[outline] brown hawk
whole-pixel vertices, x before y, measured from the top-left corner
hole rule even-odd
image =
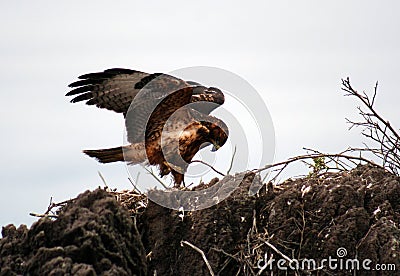
[[[166,74],[158,73],[150,74],[130,69],[114,68],[103,72],[91,73],[80,76],[78,81],[71,83],[69,87],[74,88],[65,96],[75,96],[70,102],[86,101],[86,104],[108,109],[124,115],[129,145],[109,149],[91,150],[82,151],[102,163],[125,161],[131,164],[146,163],[150,165],[158,165],[161,177],[170,173],[174,176],[175,185],[179,187],[183,180],[183,176],[194,155],[202,148],[209,145],[213,145],[213,151],[224,145],[228,137],[228,128],[222,120],[208,114],[216,108],[224,103],[224,94],[217,88],[211,87],[207,88],[195,82],[183,80]]]

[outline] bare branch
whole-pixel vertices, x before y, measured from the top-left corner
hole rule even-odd
[[[31,212],[31,213],[28,214],[31,216],[42,218],[45,217],[49,218],[53,218],[55,219],[59,217],[56,215],[43,214],[39,214]]]
[[[103,183],[105,188],[108,188],[108,186],[106,182],[104,177],[100,171],[98,171],[98,174],[101,179]]]
[[[357,108],[364,121],[356,122],[346,119],[350,125],[349,129],[356,127],[363,127],[362,135],[378,145],[372,148],[368,146],[364,149],[357,149],[361,152],[369,152],[382,161],[382,166],[396,175],[399,175],[400,165],[400,159],[399,155],[400,151],[400,134],[392,126],[389,121],[385,120],[376,110],[374,106],[376,98],[378,86],[378,82],[376,82],[372,98],[370,98],[365,92],[359,93],[351,86],[349,78],[342,79],[342,90],[346,92],[345,96],[354,96],[362,102],[363,106],[367,108],[367,112],[360,107]]]
[[[260,238],[261,241],[263,242],[272,249],[283,258],[289,263],[292,263],[293,261],[293,259],[292,259],[286,255],[284,254],[272,244],[265,240]]]
[[[221,172],[217,170],[211,165],[201,160],[194,160],[190,162],[193,163],[200,163],[205,165],[209,167],[215,172],[221,175],[221,176],[225,176],[226,175]]]
[[[200,253],[209,271],[210,275],[214,276],[215,275],[210,264],[205,255],[204,251],[189,242],[181,240],[181,246],[183,246],[183,244],[187,245],[199,253]]]
[[[265,170],[275,167],[285,165],[287,165],[294,162],[302,160],[320,158],[326,157],[335,158],[343,158],[349,160],[354,160],[363,161],[366,163],[376,166],[376,164],[372,161],[368,159],[362,157],[349,155],[345,154],[339,154],[311,153],[313,154],[309,154],[297,156],[288,159],[288,160],[280,162],[273,164],[267,165],[259,169],[253,170],[253,172],[258,173]]]
[[[152,169],[148,169],[147,167],[143,166],[144,169],[151,175],[166,189],[168,189],[167,185],[164,184],[155,174]]]
[[[227,172],[227,174],[228,176],[233,166],[234,158],[236,154],[236,145],[235,145],[233,154],[231,160],[229,168]]]

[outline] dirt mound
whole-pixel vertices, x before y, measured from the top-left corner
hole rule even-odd
[[[1,275],[29,274],[34,275],[94,275],[98,274],[115,275],[147,275],[145,253],[140,236],[128,212],[120,206],[116,200],[106,192],[100,189],[93,192],[85,192],[70,204],[66,205],[54,221],[48,218],[44,218],[33,224],[29,231],[24,225],[17,229],[12,224],[2,228],[3,237],[0,241],[0,259]]]
[[[207,209],[183,214],[160,206],[149,201],[146,208],[129,210],[125,207],[135,205],[132,199],[115,201],[115,194],[99,190],[84,193],[61,210],[57,219],[42,218],[28,230],[24,225],[17,229],[11,225],[2,228],[3,237],[0,241],[0,263],[2,275],[24,274],[39,275],[49,274],[56,275],[72,274],[91,275],[103,273],[109,275],[210,275],[211,269],[215,275],[268,275],[273,271],[275,275],[313,274],[326,275],[353,275],[354,271],[345,267],[345,260],[352,259],[363,260],[370,259],[369,267],[374,270],[376,264],[384,264],[386,269],[400,269],[400,179],[384,170],[370,166],[360,166],[350,172],[326,173],[319,176],[287,181],[278,186],[269,185],[256,196],[250,197],[248,191],[251,181],[260,181],[253,173],[247,173],[241,184],[228,199]],[[330,256],[342,261],[342,267],[333,268],[326,263],[322,266],[321,261]],[[293,271],[290,266],[294,267],[306,259],[313,259],[320,265],[313,268],[296,267]],[[371,271],[369,275],[396,275],[395,271],[376,271]],[[278,270],[278,259],[286,260],[287,271]],[[227,176],[224,181],[233,181],[235,176]]]

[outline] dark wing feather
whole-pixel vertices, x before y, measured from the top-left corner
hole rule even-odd
[[[141,82],[143,78],[147,78],[150,74],[134,70],[119,68],[115,68],[113,69],[109,69],[102,72],[85,74],[79,77],[80,80],[70,84],[68,87],[75,88],[65,95],[70,96],[76,95],[70,102],[88,101],[86,103],[90,105],[95,105],[100,108],[105,108],[120,113],[126,113],[132,101],[140,90],[135,88],[136,84]]]
[[[150,74],[134,70],[119,68],[114,68],[101,72],[85,74],[80,76],[78,81],[72,83],[68,86],[74,89],[65,95],[70,96],[75,96],[70,102],[76,102],[85,101],[89,105],[95,105],[100,108],[105,108],[119,113],[123,113],[126,118],[126,125],[128,136],[128,141],[134,143],[143,141],[145,130],[147,137],[161,131],[165,123],[174,112],[185,105],[191,103],[191,108],[204,114],[208,114],[224,102],[224,95],[218,88],[207,88],[194,82],[186,82],[178,78],[169,75],[158,73]],[[213,103],[208,104],[204,102]]]
[[[134,70],[119,68],[114,68],[101,72],[85,74],[80,76],[78,81],[74,82],[68,86],[74,88],[65,95],[68,96],[76,96],[70,101],[74,103],[84,101],[89,105],[95,105],[100,108],[105,108],[120,113],[126,114],[133,100],[140,91],[145,88],[145,93],[141,93],[143,99],[156,99],[164,96],[171,92],[190,85],[184,81],[175,77],[160,73],[150,74]]]
[[[135,86],[141,89],[130,106],[126,114],[126,118],[125,122],[128,136],[128,142],[133,143],[142,142],[145,136],[148,137],[148,132],[147,128],[155,129],[162,128],[163,123],[167,120],[169,115],[190,102],[192,90],[185,81],[169,75],[157,73],[142,79],[143,80]]]
[[[132,104],[127,113],[125,122],[128,136],[128,142],[133,143],[141,142],[145,137],[148,138],[161,133],[165,123],[172,114],[177,110],[190,103],[190,101],[192,94],[192,87],[186,87],[176,90],[172,87],[168,88],[165,87],[159,90],[159,88],[153,92],[149,93],[146,86],[145,91],[141,92]]]
[[[215,109],[224,103],[225,99],[224,95],[220,89],[212,87],[207,88],[203,86],[199,85],[194,87],[193,92],[191,99],[191,108],[192,108],[204,114],[209,114]]]

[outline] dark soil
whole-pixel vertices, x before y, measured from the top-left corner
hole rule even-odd
[[[343,261],[356,258],[360,260],[370,259],[369,268],[374,269],[376,264],[395,265],[396,271],[366,271],[361,268],[356,275],[400,275],[400,179],[382,169],[369,166],[360,166],[350,172],[326,173],[319,176],[287,181],[278,186],[269,185],[253,198],[248,195],[248,188],[255,175],[249,172],[241,184],[228,199],[212,207],[199,211],[184,213],[167,209],[149,201],[146,208],[128,210],[127,201],[116,200],[115,194],[99,189],[92,192],[87,191],[61,209],[56,219],[42,218],[28,229],[24,226],[17,228],[12,225],[3,227],[0,243],[0,275],[181,275],[211,275],[206,260],[216,275],[257,275],[260,271],[256,264],[263,265],[272,255],[275,260],[270,267],[265,267],[262,275],[279,275],[354,275],[354,271],[342,268],[332,269],[326,264],[313,270],[305,269],[282,271],[277,268],[278,259],[289,258],[300,262],[305,259],[314,259],[318,262],[330,256]],[[346,248],[346,255],[338,258],[338,248]],[[205,261],[199,252],[189,245],[193,245],[205,253]],[[234,176],[229,176],[223,181],[233,181]]]
[[[128,212],[111,196],[101,189],[93,192],[87,191],[79,196],[72,204],[68,204],[54,221],[48,218],[44,218],[33,224],[29,231],[25,226],[21,226],[17,229],[12,224],[2,228],[3,237],[0,241],[0,256],[1,275],[29,274],[34,275],[94,275],[98,274],[113,275],[146,275],[147,271],[145,252],[140,236]]]

